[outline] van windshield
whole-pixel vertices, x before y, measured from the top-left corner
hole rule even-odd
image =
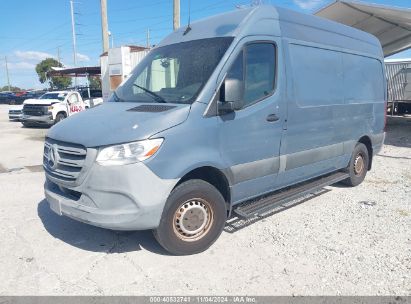
[[[218,38],[210,38],[179,43],[153,49],[136,67],[124,84],[118,88],[110,101],[121,102],[163,102],[191,104],[196,98],[226,51],[233,39],[232,37],[220,37]]]

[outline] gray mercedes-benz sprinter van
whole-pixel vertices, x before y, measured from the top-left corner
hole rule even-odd
[[[247,218],[263,214],[276,204],[340,181],[352,186],[360,185],[371,166],[373,157],[382,147],[384,138],[386,87],[381,45],[375,37],[352,28],[316,17],[270,6],[260,6],[235,11],[196,22],[169,35],[145,57],[128,78],[115,92],[109,101],[100,106],[71,117],[56,125],[48,132],[44,152],[44,168],[46,173],[45,196],[53,211],[92,225],[117,230],[153,229],[155,237],[164,248],[174,254],[190,254],[204,251],[218,238],[228,218],[234,214]]]

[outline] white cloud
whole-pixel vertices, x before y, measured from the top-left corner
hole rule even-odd
[[[17,70],[34,70],[35,68],[35,64],[28,62],[23,61],[19,62],[8,62],[7,64],[8,68],[10,71]],[[0,67],[1,69],[5,68],[5,63],[3,62],[4,63],[0,63]]]
[[[310,10],[315,8],[319,6],[323,3],[324,3],[324,0],[294,0],[292,1],[302,9],[305,10]]]
[[[90,57],[84,54],[78,53],[76,55],[77,60],[80,61],[90,61]]]
[[[15,51],[14,54],[17,57],[26,60],[42,60],[46,58],[54,58],[54,56],[48,53],[35,51]]]

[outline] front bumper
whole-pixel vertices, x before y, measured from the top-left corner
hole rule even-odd
[[[9,120],[21,120],[22,116],[22,114],[20,113],[10,113],[8,114]]]
[[[152,229],[158,227],[166,200],[170,192],[176,184],[178,180],[164,180],[158,177],[142,163],[138,163],[121,166],[104,166],[94,163],[86,174],[80,185],[74,186],[67,186],[48,175],[44,186],[46,198],[52,210],[59,215],[64,215],[79,221],[100,227],[116,230],[139,230]]]
[[[23,113],[21,117],[21,121],[28,122],[36,123],[41,124],[52,124],[54,123],[53,116],[50,114],[43,115],[39,116],[26,115]]]

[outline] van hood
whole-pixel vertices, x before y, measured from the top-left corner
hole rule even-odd
[[[86,147],[96,147],[129,142],[146,139],[155,134],[164,130],[180,124],[186,120],[190,111],[190,105],[162,104],[148,104],[128,102],[107,102],[98,106],[71,116],[52,127],[48,132],[47,136],[53,139],[67,142],[80,144]]]
[[[26,99],[23,103],[23,104],[27,104],[34,105],[32,104],[39,105],[50,105],[56,103],[60,103],[61,101],[57,99]]]

